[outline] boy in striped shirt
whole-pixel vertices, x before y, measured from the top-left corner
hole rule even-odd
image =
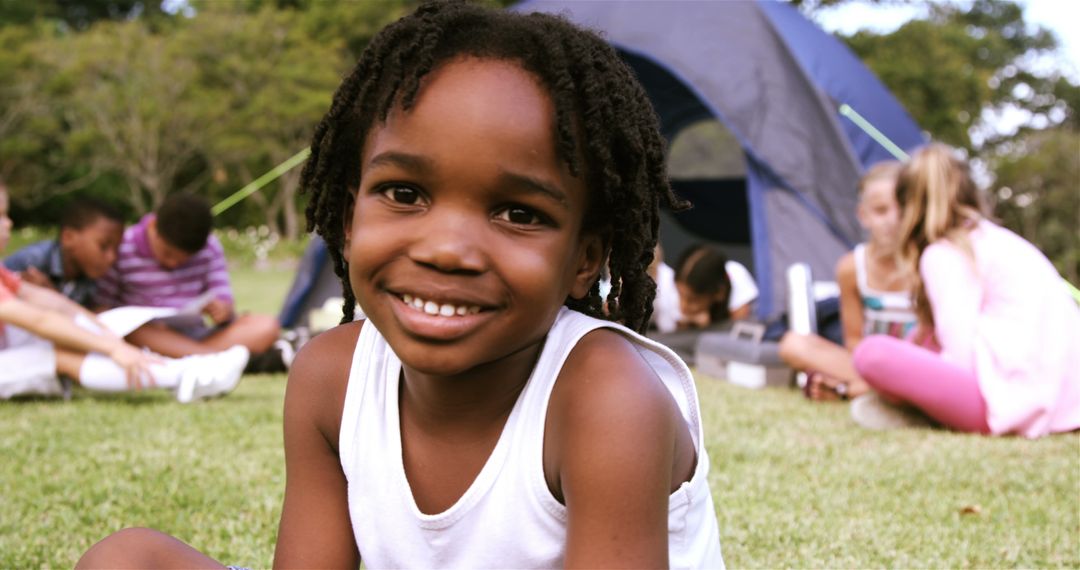
[[[245,346],[255,355],[267,352],[278,338],[279,326],[275,318],[267,315],[236,314],[223,249],[216,237],[212,235],[212,216],[208,202],[200,196],[182,193],[168,196],[155,213],[148,214],[124,232],[115,264],[98,283],[96,303],[101,308],[136,305],[160,307],[183,308],[194,302],[209,298],[201,310],[212,324],[194,323],[181,324],[153,321],[128,334],[127,340],[133,344],[146,347],[160,354],[173,357],[216,352],[237,344]]]

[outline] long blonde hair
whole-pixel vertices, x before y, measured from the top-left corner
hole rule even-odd
[[[966,253],[975,262],[968,234],[978,221],[985,217],[985,210],[978,189],[971,176],[967,162],[959,157],[951,147],[938,143],[931,143],[915,151],[900,173],[897,185],[897,198],[903,211],[900,226],[900,261],[911,276],[916,313],[921,324],[932,327],[934,323],[923,280],[918,270],[920,257],[928,245],[943,239],[950,241]]]

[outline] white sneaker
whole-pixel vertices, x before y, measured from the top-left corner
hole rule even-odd
[[[227,394],[237,386],[250,356],[248,349],[241,345],[236,345],[226,350],[210,354],[189,356],[173,361],[179,368],[179,383],[176,390],[176,399],[182,403],[188,403],[194,400]]]
[[[932,427],[936,424],[929,418],[913,407],[893,404],[888,402],[875,392],[869,392],[852,399],[850,414],[853,420],[859,425],[865,428],[875,430],[887,430],[903,428],[921,428]]]

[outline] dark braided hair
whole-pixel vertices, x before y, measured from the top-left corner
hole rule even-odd
[[[336,92],[330,110],[315,130],[310,156],[302,172],[301,187],[311,195],[306,209],[308,231],[316,230],[326,242],[336,275],[342,280],[345,299],[342,322],[352,321],[356,304],[343,254],[345,218],[354,206],[351,190],[359,187],[361,149],[369,133],[384,121],[394,104],[408,110],[413,106],[424,77],[446,61],[464,56],[513,61],[539,78],[555,104],[556,151],[574,176],[583,178],[590,193],[583,229],[610,235],[609,270],[612,287],[605,303],[595,282],[584,299],[567,299],[566,306],[589,315],[620,322],[633,329],[643,331],[651,313],[656,286],[646,271],[652,260],[659,227],[658,208],[662,205],[678,211],[689,205],[672,194],[664,163],[665,149],[655,113],[643,89],[616,51],[595,33],[581,29],[560,17],[541,13],[525,14],[493,10],[464,2],[442,1],[424,5],[376,34]]]

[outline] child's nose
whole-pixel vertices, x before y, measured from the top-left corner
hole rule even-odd
[[[484,270],[486,266],[482,232],[473,216],[457,213],[446,213],[436,214],[432,211],[428,216],[428,223],[420,231],[410,252],[412,259],[418,263],[432,267],[445,272],[455,272],[478,273]]]

